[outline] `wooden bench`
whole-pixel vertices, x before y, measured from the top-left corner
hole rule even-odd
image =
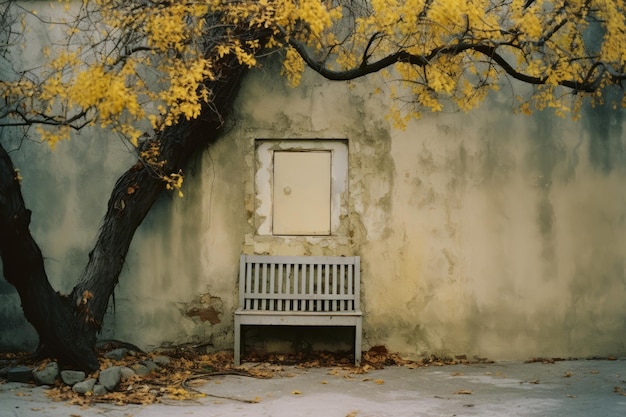
[[[235,365],[240,365],[241,351],[241,326],[246,325],[322,326],[351,326],[355,328],[355,362],[358,366],[361,361],[362,314],[360,310],[360,257],[296,256],[241,255],[240,260],[239,287],[239,307],[234,314],[235,334],[234,359]]]

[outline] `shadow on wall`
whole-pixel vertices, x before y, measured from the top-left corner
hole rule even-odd
[[[613,108],[610,102],[614,101],[620,102],[616,92],[607,94],[606,105],[595,105],[597,106],[586,105],[583,110],[583,122],[590,135],[589,146],[589,160],[591,165],[596,169],[604,173],[608,174],[614,169],[624,169],[624,149],[622,141],[623,137],[623,111]]]

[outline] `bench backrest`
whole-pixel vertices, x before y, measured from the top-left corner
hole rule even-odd
[[[310,312],[321,311],[355,311],[360,309],[360,257],[292,256],[240,255],[239,294],[240,307],[249,310]]]

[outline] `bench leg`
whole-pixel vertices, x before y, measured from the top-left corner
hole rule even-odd
[[[238,367],[241,363],[240,359],[241,357],[241,326],[239,318],[235,315],[234,332],[234,365]]]
[[[361,319],[359,319],[355,327],[355,364],[356,366],[360,366],[361,362],[362,346],[362,323]]]

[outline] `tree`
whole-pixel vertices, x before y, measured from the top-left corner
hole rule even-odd
[[[180,191],[183,170],[188,160],[219,137],[245,72],[273,56],[283,59],[282,72],[295,87],[307,67],[330,80],[345,81],[380,72],[388,81],[391,119],[400,125],[424,111],[441,111],[446,105],[467,111],[479,105],[489,92],[512,80],[534,86],[530,94],[519,98],[519,111],[549,108],[576,115],[584,97],[600,102],[609,85],[621,90],[626,76],[626,39],[623,0],[468,0],[332,0],[194,0],[182,3],[165,0],[94,0],[75,4],[65,1],[67,20],[48,22],[64,28],[66,41],[46,51],[47,63],[34,69],[15,68],[0,80],[3,97],[0,125],[30,128],[51,146],[87,125],[97,125],[123,135],[136,149],[138,161],[119,178],[110,196],[107,212],[84,270],[70,295],[57,294],[48,282],[40,252],[29,231],[30,214],[21,196],[19,177],[0,141],[0,250],[5,278],[18,289],[26,317],[40,336],[39,353],[55,357],[64,364],[90,371],[99,368],[94,348],[96,336],[134,234],[160,192],[167,188]],[[6,63],[20,34],[20,14],[31,13],[13,1],[4,1],[1,51]]]

